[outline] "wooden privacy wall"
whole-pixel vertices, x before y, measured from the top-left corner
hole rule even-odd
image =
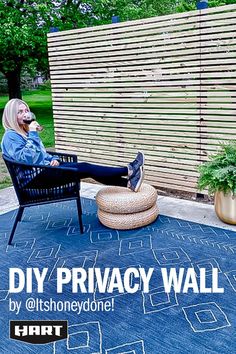
[[[207,160],[207,154],[215,151],[219,142],[236,138],[236,121],[235,117],[236,99],[236,5],[230,5],[215,8],[121,23],[53,33],[48,34],[48,43],[53,99],[53,109],[57,150],[76,152],[81,160],[112,165],[121,165],[132,160],[139,148],[146,153],[146,180],[156,186],[193,192],[197,192],[196,185],[198,174],[196,168],[201,162]]]

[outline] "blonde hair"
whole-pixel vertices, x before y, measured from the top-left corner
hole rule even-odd
[[[17,120],[17,116],[19,109],[19,105],[24,104],[29,110],[29,107],[27,103],[20,99],[16,98],[9,100],[5,106],[3,113],[2,120],[2,124],[5,130],[11,129],[16,131],[18,133],[25,137],[26,137],[26,131],[19,124]]]

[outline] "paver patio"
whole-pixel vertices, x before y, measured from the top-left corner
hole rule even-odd
[[[161,214],[164,215],[179,218],[185,220],[201,223],[207,225],[214,226],[231,230],[236,231],[236,226],[226,224],[220,221],[215,214],[213,205],[192,201],[170,197],[164,196],[158,196],[158,204]],[[9,187],[0,191],[0,215],[9,211],[16,209],[18,205],[15,193],[13,187]],[[94,199],[96,194],[103,186],[101,185],[83,182],[81,184],[81,197],[89,198]]]

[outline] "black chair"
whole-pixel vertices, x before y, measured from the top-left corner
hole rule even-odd
[[[76,170],[70,167],[61,168],[42,165],[19,163],[3,155],[3,159],[6,165],[12,180],[13,184],[19,203],[19,207],[9,239],[8,245],[11,245],[14,234],[17,224],[21,220],[24,208],[37,205],[71,200],[75,199],[77,204],[78,216],[80,228],[80,232],[83,233],[82,212],[80,196],[80,180],[77,176]],[[77,162],[77,156],[69,154],[51,152],[47,151],[51,154],[59,156],[61,162]]]

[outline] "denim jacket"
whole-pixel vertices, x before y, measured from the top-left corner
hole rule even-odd
[[[43,144],[39,136],[37,131],[29,131],[26,138],[21,135],[15,131],[9,129],[4,133],[1,144],[2,153],[8,157],[16,161],[30,164],[49,165],[52,160],[59,160],[59,157],[55,155],[51,155],[47,153]]]

